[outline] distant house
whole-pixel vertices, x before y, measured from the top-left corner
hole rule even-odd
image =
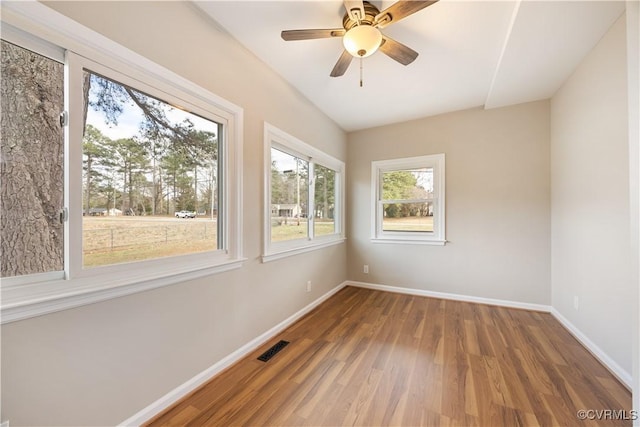
[[[122,215],[122,211],[116,208],[112,208],[108,210],[108,216],[120,216]]]
[[[297,217],[301,212],[300,206],[296,204],[273,204],[271,210],[272,216],[285,217]]]
[[[89,216],[105,216],[107,213],[107,209],[103,208],[90,208],[89,211]]]

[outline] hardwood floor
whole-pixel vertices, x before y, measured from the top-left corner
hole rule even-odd
[[[630,420],[604,421],[578,419],[578,410],[612,410],[621,419],[623,409],[630,418],[631,394],[549,314],[520,310],[347,287],[259,349],[209,382],[150,422],[149,426],[171,425],[212,426],[250,425],[298,426],[385,425],[408,426],[613,426],[632,425]],[[267,362],[257,361],[257,357],[279,340],[290,341],[289,345]]]

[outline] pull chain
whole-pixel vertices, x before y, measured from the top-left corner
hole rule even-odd
[[[360,87],[363,87],[363,59],[361,55],[360,60]]]

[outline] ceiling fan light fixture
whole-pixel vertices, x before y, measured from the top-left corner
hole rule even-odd
[[[362,58],[370,56],[378,49],[382,42],[382,33],[376,28],[369,25],[358,25],[348,30],[343,37],[343,43],[345,48],[352,56]]]

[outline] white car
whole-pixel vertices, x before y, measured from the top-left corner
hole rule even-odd
[[[175,216],[178,218],[195,218],[195,212],[187,211],[188,210],[183,210],[175,213]]]

